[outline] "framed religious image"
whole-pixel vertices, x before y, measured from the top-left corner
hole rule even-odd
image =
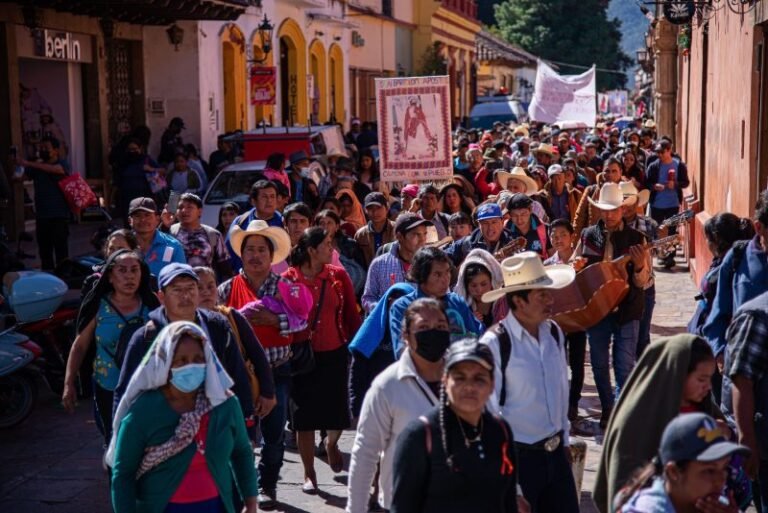
[[[376,79],[376,92],[381,179],[388,182],[401,181],[434,181],[449,180],[452,174],[451,122],[449,80],[447,76]]]

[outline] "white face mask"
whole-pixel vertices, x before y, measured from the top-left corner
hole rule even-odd
[[[299,169],[300,173],[300,175],[304,178],[310,178],[311,176],[311,172],[309,167],[303,167]]]

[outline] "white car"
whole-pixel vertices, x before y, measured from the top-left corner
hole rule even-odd
[[[223,203],[232,202],[239,204],[241,213],[252,208],[250,201],[250,191],[253,184],[263,177],[263,171],[266,166],[266,161],[245,161],[229,165],[222,169],[212,182],[203,198],[203,204],[202,223],[213,227],[217,227],[219,211]]]

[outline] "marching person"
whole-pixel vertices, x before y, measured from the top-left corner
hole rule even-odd
[[[439,389],[443,371],[443,356],[450,343],[449,321],[442,303],[432,298],[420,298],[410,304],[406,310],[398,338],[402,340],[406,349],[398,360],[375,378],[363,402],[352,452],[349,473],[346,512],[351,513],[367,513],[369,509],[369,493],[376,471],[377,463],[380,464],[379,493],[374,505],[387,509],[391,507],[393,475],[393,460],[398,437],[409,423],[438,405]]]
[[[427,414],[412,422],[398,439],[394,460],[394,480],[391,513],[463,513],[473,511],[508,513],[518,513],[518,498],[517,477],[518,470],[512,430],[506,420],[486,410],[486,403],[494,389],[494,359],[490,349],[472,337],[452,343],[446,354],[440,396],[440,404]]]
[[[582,233],[573,257],[585,257],[588,265],[601,261],[609,261],[620,256],[629,255],[630,261],[627,267],[627,276],[629,291],[616,310],[587,330],[591,362],[602,410],[600,428],[606,429],[614,401],[633,368],[636,360],[639,329],[645,301],[644,288],[650,276],[651,264],[650,252],[643,247],[647,239],[642,233],[629,227],[623,220],[622,206],[626,202],[618,184],[606,183],[602,187],[597,201],[588,196],[588,201],[601,212],[601,219],[594,225],[588,227]],[[616,390],[611,390],[609,352],[613,352],[613,366],[616,379]],[[608,169],[614,164],[609,160]]]
[[[485,250],[493,255],[513,241],[509,232],[504,229],[502,209],[496,203],[486,203],[479,206],[476,210],[476,216],[478,228],[474,229],[470,235],[449,245],[445,250],[455,265],[460,265],[471,251],[477,248]]]
[[[486,293],[482,299],[489,303],[505,297],[510,310],[506,317],[483,335],[481,342],[489,345],[494,357],[494,391],[490,399],[491,413],[499,413],[512,427],[518,456],[517,462],[519,483],[533,513],[578,513],[578,495],[570,466],[567,369],[563,333],[551,319],[553,299],[552,290],[567,286],[574,280],[575,272],[570,265],[552,265],[545,268],[537,253],[523,252],[502,261],[504,287]]]
[[[388,212],[388,205],[386,197],[381,192],[371,192],[365,198],[364,204],[366,213],[369,220],[366,225],[361,228],[355,233],[354,240],[363,254],[365,261],[366,267],[370,266],[377,252],[382,246],[395,240],[394,223],[388,220],[387,216]]]
[[[157,277],[165,266],[174,263],[186,264],[186,257],[181,243],[175,238],[161,231],[158,227],[160,223],[160,217],[155,200],[146,197],[131,199],[128,211],[129,223],[138,242],[145,261],[153,275]]]
[[[587,186],[581,196],[581,199],[573,222],[575,231],[579,235],[586,228],[595,224],[601,219],[600,209],[594,206],[594,200],[598,200],[603,185],[607,183],[612,183],[619,184],[624,171],[623,163],[615,158],[609,158],[605,164],[604,171],[598,175],[596,183]]]
[[[551,256],[552,250],[548,227],[545,223],[532,212],[532,208],[533,200],[525,194],[521,193],[516,193],[507,201],[506,209],[509,215],[509,221],[506,227],[513,239],[523,237],[526,241],[526,245],[523,249],[537,253],[543,260]]]

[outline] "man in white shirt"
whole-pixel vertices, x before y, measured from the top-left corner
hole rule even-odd
[[[524,252],[503,260],[504,287],[487,293],[481,298],[487,303],[505,297],[510,311],[502,321],[487,331],[480,341],[490,346],[495,358],[495,390],[489,401],[490,411],[501,414],[512,428],[518,454],[518,481],[533,513],[579,513],[578,496],[570,466],[569,441],[567,361],[565,356],[564,337],[559,327],[551,319],[553,299],[551,290],[565,287],[573,281],[576,272],[569,265],[555,265],[544,267],[538,255],[533,252]]]

